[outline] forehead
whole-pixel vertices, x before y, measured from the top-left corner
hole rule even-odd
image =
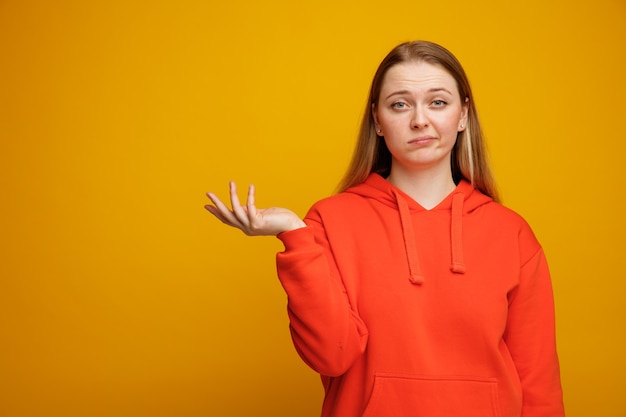
[[[422,61],[416,62],[412,61],[395,65],[388,70],[384,77],[381,88],[381,93],[392,90],[401,89],[420,90],[424,89],[428,90],[434,88],[444,88],[455,94],[459,94],[456,82],[452,75],[441,66]]]

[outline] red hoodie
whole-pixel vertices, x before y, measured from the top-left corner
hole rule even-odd
[[[530,228],[520,216],[496,203],[464,181],[434,209],[427,210],[380,176],[373,173],[365,182],[315,204],[305,218],[307,227],[279,234],[286,251],[277,254],[278,275],[288,296],[288,311],[293,342],[302,359],[322,376],[325,392],[322,417],[564,417],[558,362],[555,346],[553,295],[545,256]]]

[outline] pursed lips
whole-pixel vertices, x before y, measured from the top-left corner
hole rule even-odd
[[[425,135],[410,140],[408,143],[411,144],[415,144],[417,145],[430,143],[431,141],[437,139],[433,136],[427,135]]]

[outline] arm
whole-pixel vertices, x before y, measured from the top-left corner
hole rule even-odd
[[[278,235],[285,245],[285,251],[276,255],[279,278],[288,296],[288,310],[292,338],[297,351],[306,363],[320,374],[328,376],[342,375],[364,350],[367,338],[367,331],[363,323],[351,307],[341,280],[321,222],[318,218],[307,220],[308,225],[290,210],[279,208],[259,209],[255,208],[255,189],[250,185],[246,206],[240,206],[235,184],[230,182],[231,211],[213,192],[206,194],[214,205],[205,205],[206,209],[225,224],[239,229],[248,235]]]
[[[544,253],[540,248],[521,268],[519,286],[509,295],[509,313],[506,332],[504,338],[517,369],[521,382],[523,394],[523,417],[563,417],[564,413],[558,360],[556,349],[554,308],[553,295],[548,267]]]
[[[308,227],[280,234],[278,238],[282,240],[286,250],[277,254],[277,265],[279,278],[288,296],[288,312],[290,320],[290,329],[295,347],[302,359],[312,368],[322,375],[329,376],[338,376],[346,372],[358,356],[362,354],[366,346],[368,333],[365,325],[351,306],[328,243],[324,229],[319,219],[306,218]]]

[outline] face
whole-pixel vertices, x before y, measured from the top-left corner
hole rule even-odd
[[[461,99],[454,78],[442,67],[424,62],[408,62],[392,66],[385,75],[377,105],[373,105],[373,116],[379,136],[383,136],[386,144],[392,156],[391,172],[402,170],[406,172],[437,168],[441,170],[450,170],[450,155],[456,141],[457,133],[464,130],[467,124],[468,105],[465,98]]]

